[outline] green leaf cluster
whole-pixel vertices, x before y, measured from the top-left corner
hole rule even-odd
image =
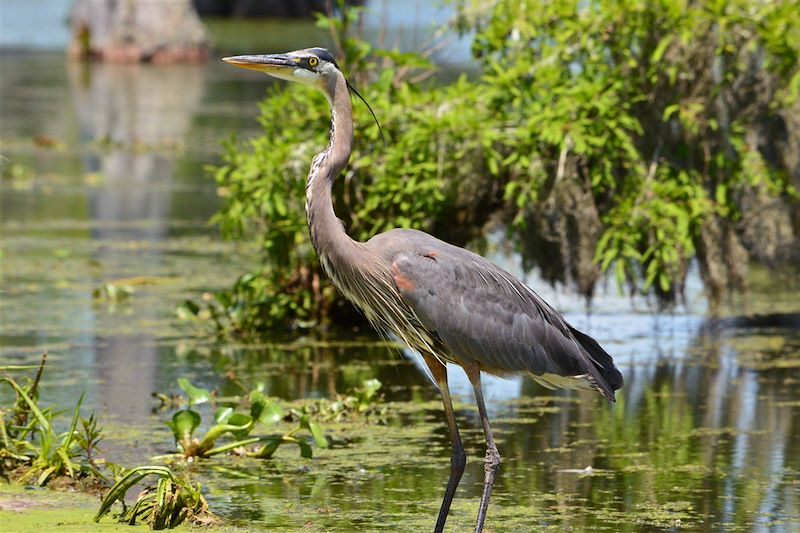
[[[97,522],[110,511],[114,503],[119,501],[123,509],[117,516],[118,521],[132,526],[138,522],[148,524],[151,530],[173,529],[187,520],[199,525],[208,525],[217,521],[209,511],[207,502],[202,494],[200,483],[194,484],[184,475],[175,474],[169,468],[162,466],[142,466],[126,471],[118,480],[102,500],[100,508],[93,521]],[[155,476],[158,480],[155,486],[146,486],[131,506],[126,505],[124,498],[128,491],[149,476]]]
[[[9,386],[15,394],[14,404],[0,406],[0,474],[13,477],[20,482],[43,486],[55,478],[67,477],[73,480],[88,479],[103,483],[106,478],[100,471],[94,455],[102,438],[101,431],[97,426],[96,418],[92,414],[88,419],[81,416],[82,394],[76,403],[67,430],[63,432],[56,431],[55,423],[61,413],[55,412],[50,408],[42,408],[39,404],[38,386],[46,361],[45,354],[34,378],[21,382],[8,375],[0,378],[0,382]]]
[[[697,2],[596,1],[562,0],[551,2],[498,0],[490,3],[467,0],[458,2],[460,29],[477,31],[472,51],[484,67],[483,85],[503,127],[494,131],[498,167],[506,177],[506,199],[516,204],[515,222],[519,228],[545,228],[559,242],[588,234],[594,263],[604,271],[613,269],[620,284],[627,282],[635,291],[654,291],[668,301],[680,291],[690,260],[697,258],[712,301],[728,286],[741,284],[749,253],[773,260],[789,258],[762,243],[782,239],[776,232],[754,238],[752,228],[771,215],[759,209],[778,198],[783,212],[774,214],[775,225],[791,226],[790,213],[798,198],[786,157],[798,152],[781,139],[798,111],[800,35],[800,4],[793,2],[766,3],[744,0]],[[574,251],[565,263],[580,264]],[[524,229],[514,236],[525,241]],[[573,267],[572,277],[583,274]]]
[[[177,382],[188,398],[189,408],[182,409],[174,413],[167,425],[172,431],[179,451],[186,459],[205,458],[239,449],[247,456],[267,459],[271,457],[281,444],[291,443],[298,446],[302,457],[311,458],[313,454],[312,448],[306,440],[295,435],[302,430],[307,431],[319,448],[327,447],[328,443],[318,422],[310,418],[308,414],[293,410],[286,414],[280,404],[264,396],[260,388],[252,389],[244,402],[249,406],[247,413],[237,409],[239,397],[231,400],[215,399],[219,405],[214,414],[214,424],[200,437],[194,437],[202,422],[201,414],[195,410],[191,406],[211,401],[214,397],[209,390],[193,386],[186,378],[182,378]],[[297,425],[286,433],[278,435],[257,436],[251,435],[258,423],[267,426],[271,426],[285,419],[297,421]],[[221,444],[216,442],[227,435],[233,439]],[[245,448],[253,445],[257,446],[249,451]]]
[[[358,419],[362,421],[369,421],[374,418],[381,422],[385,422],[389,409],[387,405],[383,404],[383,396],[379,394],[382,384],[379,380],[372,378],[363,381],[360,386],[356,387],[344,394],[338,394],[332,398],[317,399],[307,403],[303,407],[303,412],[312,415],[320,420],[339,422],[349,419]]]

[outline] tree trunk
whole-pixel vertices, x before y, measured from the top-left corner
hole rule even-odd
[[[136,0],[121,1],[117,0],[75,0],[70,15],[70,23],[72,30],[72,41],[69,48],[70,55],[79,58],[92,58],[116,62],[156,62],[160,63],[198,61],[205,59],[208,54],[208,40],[205,28],[199,18],[190,0],[174,0],[159,2]]]

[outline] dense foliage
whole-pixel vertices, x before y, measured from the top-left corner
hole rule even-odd
[[[796,191],[787,180],[791,172],[798,178],[798,138],[791,130],[798,111],[800,34],[800,5],[796,2],[713,1],[703,2],[589,2],[562,0],[556,2],[510,1],[461,3],[461,26],[478,30],[473,50],[484,66],[483,85],[506,127],[492,131],[508,180],[507,199],[517,201],[523,222],[538,229],[533,244],[547,234],[556,250],[578,240],[578,252],[563,253],[567,269],[589,294],[598,272],[581,254],[591,254],[604,270],[614,265],[618,277],[645,291],[653,287],[669,300],[682,284],[690,258],[697,257],[708,293],[715,300],[729,285],[740,286],[749,251],[768,261],[778,260],[791,240],[791,221],[777,199],[797,200]]]
[[[689,263],[695,257],[712,301],[740,283],[750,255],[764,262],[787,261],[800,219],[797,214],[800,9],[797,2],[762,3],[753,0],[697,2],[586,2],[577,0],[472,2],[457,1],[459,30],[475,32],[473,54],[483,73],[477,81],[462,78],[447,86],[418,83],[429,68],[420,57],[376,50],[359,40],[343,39],[343,69],[355,80],[380,119],[389,143],[382,147],[378,130],[365,108],[356,102],[356,145],[350,165],[335,188],[337,212],[354,238],[363,239],[391,227],[418,227],[461,245],[474,238],[490,218],[502,222],[530,266],[538,266],[550,281],[572,282],[589,297],[603,270],[612,269],[633,291],[652,292],[668,303],[679,296]],[[323,97],[303,87],[278,87],[261,103],[262,136],[242,144],[228,143],[225,160],[215,177],[227,202],[215,219],[229,236],[260,239],[264,254],[264,270],[244,276],[231,291],[222,292],[206,310],[191,306],[193,314],[211,313],[220,334],[252,335],[277,325],[321,323],[350,314],[322,275],[307,236],[304,209],[305,178],[311,158],[325,145],[330,116]],[[357,10],[344,10],[341,19],[322,19],[342,35],[357,18]]]

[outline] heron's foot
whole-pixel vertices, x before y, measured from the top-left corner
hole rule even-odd
[[[492,479],[494,473],[498,470],[501,460],[500,454],[496,446],[492,446],[487,448],[485,456],[484,467],[486,474],[492,473]]]
[[[487,447],[484,464],[485,475],[483,491],[480,504],[479,511],[475,528],[475,533],[481,533],[482,531],[487,512],[494,481],[495,475],[499,467],[501,459],[498,451],[493,442]]]

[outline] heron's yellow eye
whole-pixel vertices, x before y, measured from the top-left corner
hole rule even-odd
[[[317,57],[313,57],[313,56],[308,59],[308,65],[312,67],[318,66],[317,65],[319,61]]]

